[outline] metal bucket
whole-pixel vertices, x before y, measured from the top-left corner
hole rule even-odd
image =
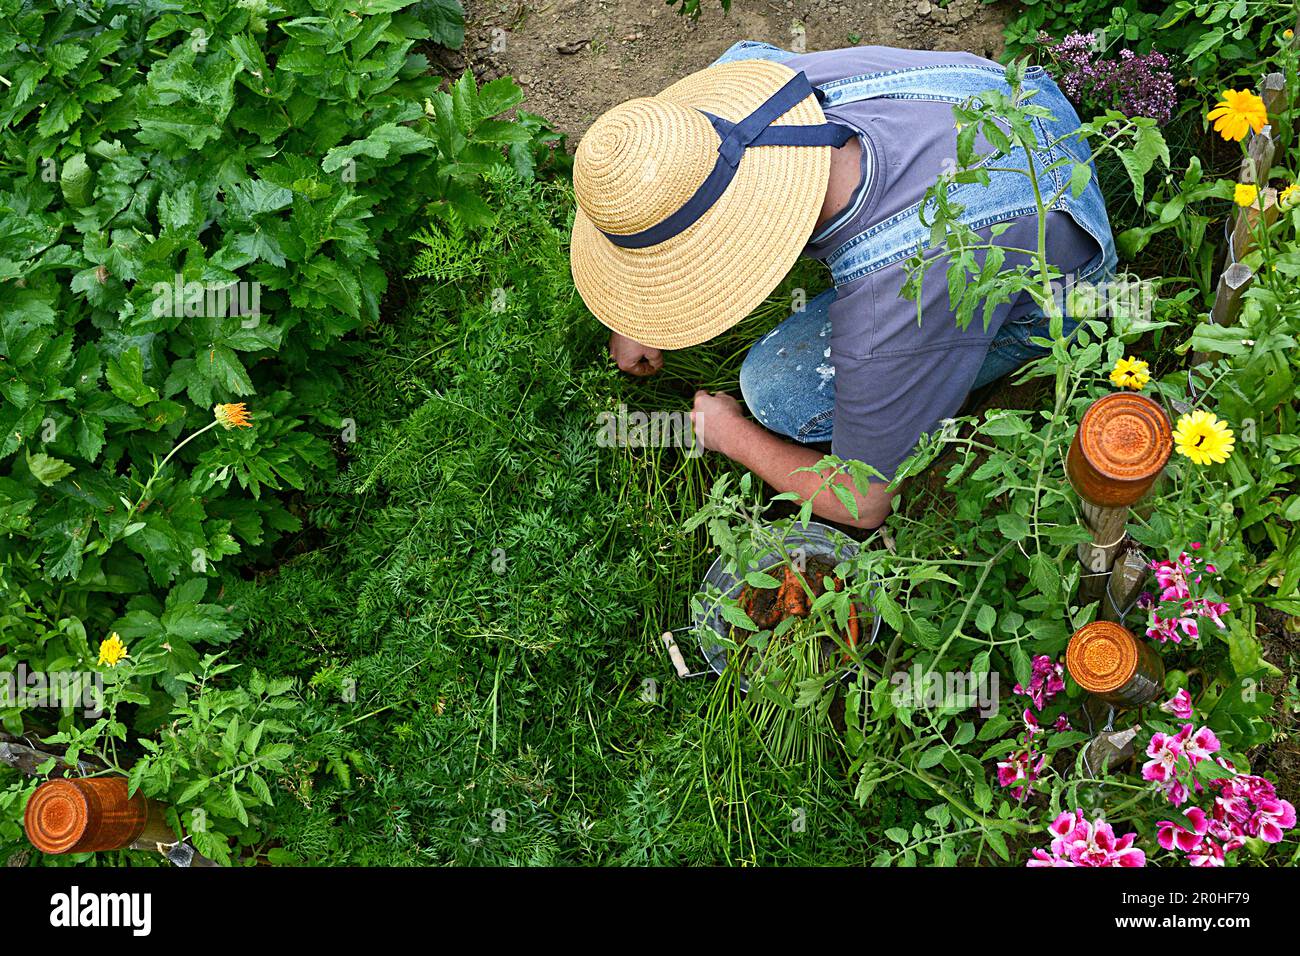
[[[729,653],[723,641],[728,637],[730,628],[716,605],[708,607],[703,596],[711,585],[731,600],[737,599],[744,586],[743,580],[724,568],[724,556],[719,556],[708,569],[698,593],[703,611],[692,614],[692,628],[709,669],[720,676],[727,666]],[[858,544],[839,531],[818,522],[808,522],[806,526],[789,528],[782,541],[786,554],[791,554],[802,549],[803,558],[826,557],[836,564],[854,556],[858,551]],[[871,624],[862,628],[859,646],[871,645],[876,640],[881,624],[879,616],[871,609],[859,608],[870,613]],[[759,558],[751,570],[765,571],[784,562],[780,550],[774,550]],[[737,675],[741,691],[749,690],[749,680],[743,675]]]

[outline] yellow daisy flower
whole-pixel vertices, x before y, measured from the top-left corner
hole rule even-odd
[[[1215,414],[1201,410],[1197,410],[1180,417],[1173,434],[1176,450],[1197,465],[1225,462],[1232,453],[1235,441],[1232,431],[1225,422],[1218,420]]]
[[[1226,140],[1240,141],[1245,138],[1248,131],[1260,132],[1268,121],[1266,108],[1261,98],[1253,92],[1228,89],[1221,94],[1221,98],[1209,113],[1207,118],[1213,122],[1213,128]]]
[[[1119,388],[1142,389],[1150,380],[1149,366],[1146,361],[1134,358],[1120,358],[1116,363],[1109,376],[1112,384]]]
[[[1248,207],[1254,204],[1258,195],[1258,187],[1254,184],[1237,183],[1234,188],[1234,192],[1233,197],[1236,204],[1242,207]]]
[[[1279,203],[1284,208],[1288,208],[1300,200],[1300,196],[1296,196],[1300,190],[1300,186],[1293,183],[1282,190],[1279,195]]]
[[[115,667],[120,661],[128,656],[127,649],[117,632],[112,632],[109,638],[101,642],[99,649],[98,665],[104,666]]]
[[[251,427],[251,417],[244,403],[227,403],[214,406],[214,418],[227,430],[237,427]]]

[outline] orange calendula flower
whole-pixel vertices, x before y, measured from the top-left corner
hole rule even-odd
[[[1255,184],[1237,183],[1234,188],[1233,200],[1239,206],[1244,207],[1248,207],[1254,204],[1258,196],[1258,188]]]
[[[251,427],[251,417],[244,403],[227,403],[214,406],[214,419],[227,430],[239,427]]]
[[[1221,98],[1207,116],[1213,123],[1213,127],[1225,140],[1242,141],[1250,130],[1259,133],[1268,122],[1267,111],[1261,98],[1253,92],[1228,89],[1221,94]]]
[[[109,638],[101,642],[99,649],[98,665],[114,667],[122,660],[128,656],[127,649],[117,632],[112,632]]]

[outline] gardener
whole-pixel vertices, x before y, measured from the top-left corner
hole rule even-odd
[[[846,474],[836,478],[858,499],[856,519],[810,468],[823,456],[809,444],[829,441],[834,455],[867,463],[889,479],[923,435],[959,411],[969,392],[1046,353],[1028,338],[1048,335],[1048,321],[1026,293],[996,308],[986,330],[979,316],[963,331],[953,321],[943,265],[926,271],[919,303],[903,296],[904,261],[930,237],[917,212],[925,190],[956,163],[956,132],[951,106],[985,90],[1006,88],[1001,66],[971,54],[866,47],[797,55],[748,41],[732,48],[714,66],[680,80],[657,96],[632,100],[602,115],[580,141],[573,170],[577,205],[570,256],[575,283],[589,309],[613,331],[608,348],[621,370],[650,375],[663,367],[663,350],[698,345],[736,324],[776,288],[801,252],[830,266],[835,288],[796,306],[791,316],[751,347],[740,371],[740,389],[755,423],[728,394],[697,391],[692,416],[698,440],[747,467],[776,489],[811,497],[818,516],[864,528],[877,527],[889,513],[892,496],[884,480],[855,488]],[[1102,281],[1114,268],[1115,254],[1105,207],[1094,176],[1077,200],[1067,188],[1046,218],[1048,263],[1075,283]],[[963,221],[988,239],[997,223],[1006,226],[993,241],[1006,247],[1038,248],[1036,202],[1027,176],[992,171],[990,183],[954,186]],[[1076,113],[1042,70],[1027,71],[1024,87],[1057,118],[1036,125],[1042,146],[1079,127]],[[1087,146],[1073,136],[1066,145],[1075,159],[1087,158]],[[1008,252],[1004,269],[1029,261],[1023,254]],[[1069,177],[1069,163],[1046,177]],[[1065,335],[1078,326],[1066,316]]]

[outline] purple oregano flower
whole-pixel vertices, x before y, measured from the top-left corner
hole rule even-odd
[[[1129,117],[1150,117],[1163,126],[1172,116],[1178,101],[1167,57],[1157,52],[1139,55],[1127,49],[1119,51],[1117,58],[1107,60],[1091,34],[1071,33],[1057,43],[1048,34],[1040,32],[1037,41],[1054,63],[1049,69],[1062,91],[1077,107],[1099,111],[1114,109]]]

